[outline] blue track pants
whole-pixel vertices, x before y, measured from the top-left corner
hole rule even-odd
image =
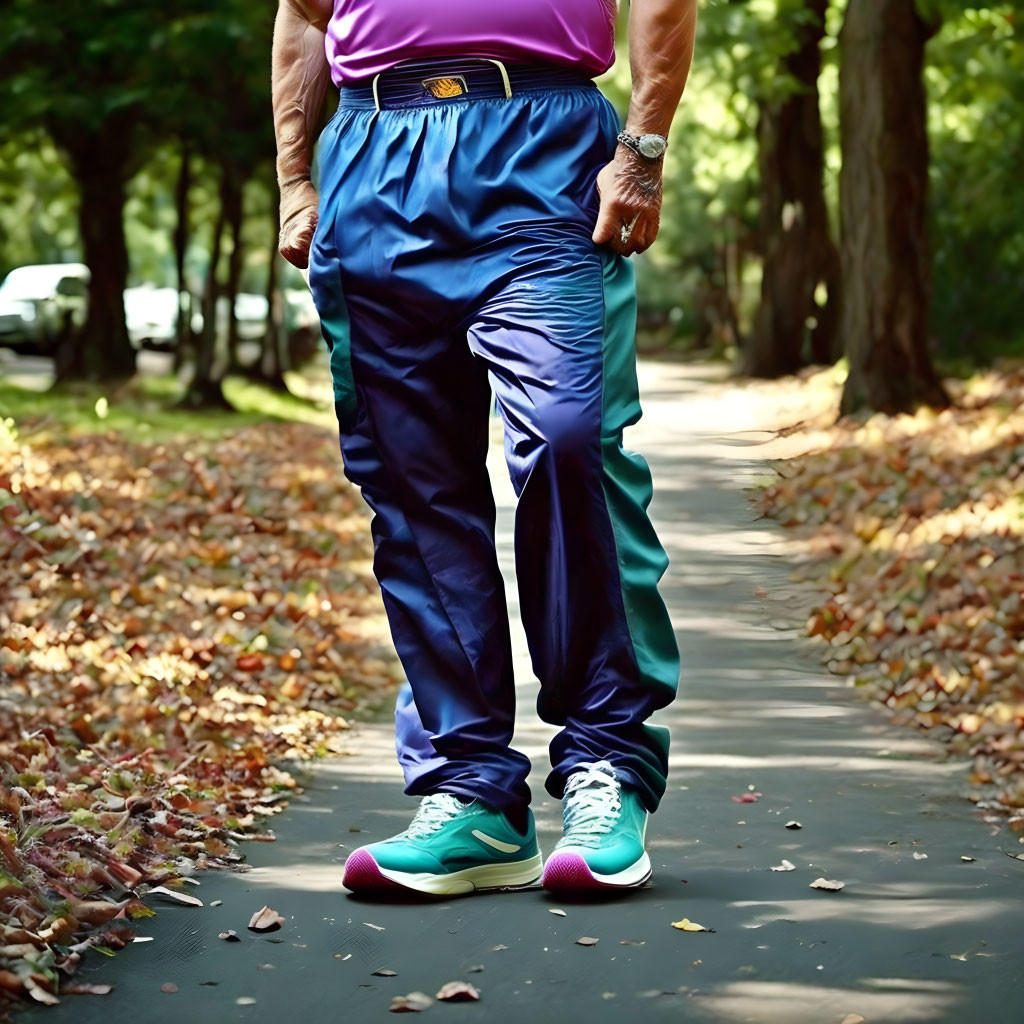
[[[315,179],[320,195],[319,220],[310,256],[310,283],[330,355],[345,472],[372,508],[375,564],[396,648],[409,681],[396,709],[397,747],[409,795],[448,791],[519,813],[529,799],[527,757],[511,748],[515,701],[507,608],[494,545],[495,506],[485,465],[492,389],[503,420],[507,464],[516,493],[515,555],[523,621],[539,686],[539,717],[562,728],[553,741],[547,790],[558,797],[576,763],[603,759],[613,762],[653,812],[666,787],[668,732],[644,722],[675,695],[679,669],[674,633],[656,586],[668,563],[646,513],[652,482],[645,460],[622,447],[622,430],[640,417],[634,352],[635,286],[629,261],[590,240],[598,209],[595,177],[614,152],[619,125],[616,111],[594,86],[517,92],[511,99],[448,100],[413,109],[376,109],[346,97],[318,140]]]

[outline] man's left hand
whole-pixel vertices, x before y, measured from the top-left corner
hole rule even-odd
[[[597,178],[597,187],[600,197],[600,209],[593,237],[595,244],[608,244],[617,252],[625,256],[645,251],[655,240],[659,230],[662,195],[662,161],[647,161],[620,142],[613,160],[602,169]],[[624,242],[623,229],[628,228],[633,225]]]

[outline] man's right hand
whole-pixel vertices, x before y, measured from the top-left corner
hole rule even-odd
[[[280,223],[279,252],[289,262],[303,271],[308,265],[310,248],[317,223],[318,197],[309,177],[317,127],[331,75],[325,52],[325,35],[334,7],[334,0],[280,0],[274,26],[271,60],[271,95],[277,150],[276,170],[280,189]]]
[[[282,187],[280,195],[280,215],[281,227],[279,241],[279,251],[288,262],[300,269],[308,268],[310,246],[318,221],[318,196],[310,180],[301,180]]]

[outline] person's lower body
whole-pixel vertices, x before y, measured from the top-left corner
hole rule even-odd
[[[339,109],[320,137],[316,153],[320,216],[310,255],[310,283],[329,348],[345,471],[373,509],[374,563],[396,648],[409,681],[396,709],[396,744],[409,795],[451,794],[465,807],[485,807],[504,815],[522,841],[498,843],[530,850],[528,759],[511,747],[515,702],[507,607],[494,544],[495,507],[485,466],[492,390],[504,423],[506,460],[516,493],[515,555],[522,617],[539,686],[538,714],[561,729],[552,742],[547,791],[559,798],[581,766],[603,765],[644,817],[656,809],[667,784],[667,732],[646,722],[675,695],[679,668],[673,630],[656,586],[668,563],[646,513],[652,479],[643,458],[622,448],[622,431],[640,417],[634,351],[635,291],[631,264],[590,240],[597,212],[596,175],[614,151],[619,124],[613,108],[593,85],[581,82],[572,87],[528,87],[507,98],[460,98],[378,110],[363,90],[343,91]],[[448,817],[432,809],[426,835],[459,817],[457,804],[447,801]]]

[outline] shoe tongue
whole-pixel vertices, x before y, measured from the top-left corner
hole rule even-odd
[[[434,796],[433,803],[437,806],[444,808],[445,810],[454,812],[462,809],[462,807],[471,802],[471,798],[465,798],[456,794],[446,793],[439,793]]]
[[[575,788],[575,792],[586,791],[607,791],[611,789],[613,785],[617,789],[619,788],[618,781],[614,775],[601,773],[603,774],[599,776],[592,776]]]

